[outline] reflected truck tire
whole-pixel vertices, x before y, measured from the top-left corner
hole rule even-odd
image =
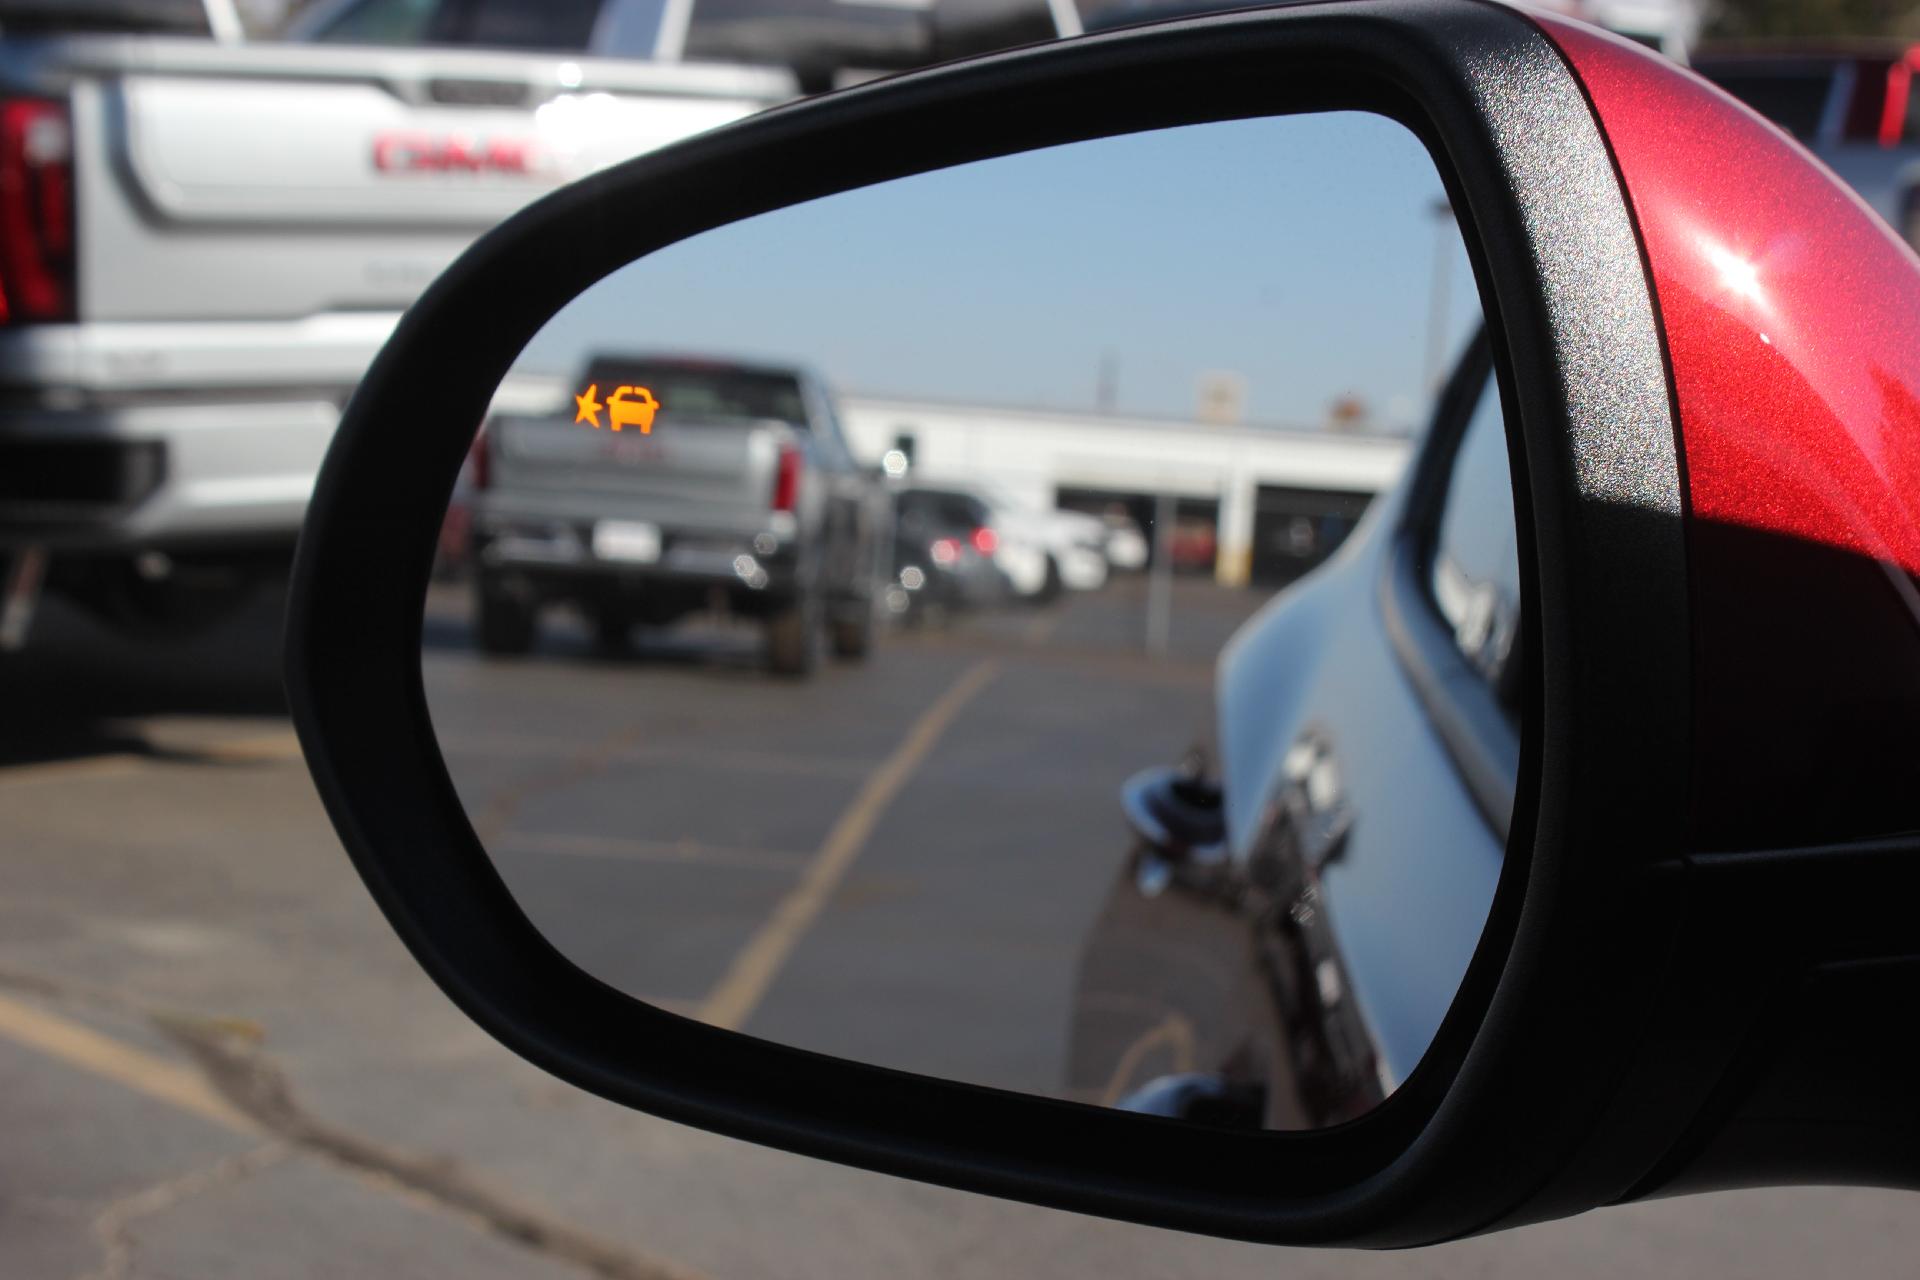
[[[474,631],[480,651],[491,656],[523,656],[531,651],[537,632],[537,610],[533,603],[510,593],[488,575],[482,575],[476,582]]]
[[[631,610],[616,603],[604,603],[590,611],[596,651],[605,656],[623,656],[629,654],[635,620]]]
[[[831,625],[831,639],[833,656],[844,661],[855,662],[865,661],[874,648],[878,627],[876,609],[872,602],[857,602],[849,608],[849,616],[836,618]]]
[[[769,669],[776,675],[798,678],[809,677],[820,663],[823,635],[823,612],[817,589],[810,589],[790,604],[771,614],[766,623],[767,659]]]

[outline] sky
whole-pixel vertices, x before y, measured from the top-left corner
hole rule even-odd
[[[1475,326],[1480,310],[1459,233],[1434,213],[1443,189],[1426,150],[1402,126],[1374,115],[1343,113],[1212,123],[1078,143],[937,171],[804,203],[704,233],[655,253],[606,278],[555,315],[523,355],[515,371],[572,377],[593,353],[658,351],[810,363],[843,393],[1092,411],[1108,366],[1116,413],[1191,417],[1203,376],[1221,370],[1246,379],[1245,422],[1317,427],[1337,397],[1360,396],[1378,429],[1411,429],[1425,419],[1435,258],[1443,253],[1450,278],[1444,340],[1449,359]]]

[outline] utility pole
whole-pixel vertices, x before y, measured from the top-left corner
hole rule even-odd
[[[1156,496],[1154,513],[1152,548],[1149,570],[1146,609],[1146,647],[1149,653],[1158,656],[1164,655],[1168,648],[1170,628],[1172,556],[1172,528],[1175,518],[1175,501],[1171,492],[1163,491]]]
[[[1429,393],[1438,393],[1444,375],[1448,353],[1446,347],[1453,253],[1456,238],[1454,217],[1449,201],[1443,196],[1433,202],[1429,210],[1435,221],[1435,237],[1428,325],[1428,336],[1424,385]]]

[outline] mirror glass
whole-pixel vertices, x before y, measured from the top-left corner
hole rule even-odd
[[[1481,312],[1467,252],[1431,157],[1404,127],[1370,114],[1342,113],[1216,123],[1081,143],[942,170],[817,200],[699,235],[611,274],[551,319],[499,387],[449,505],[425,612],[423,666],[433,725],[473,825],[521,906],[559,949],[594,976],[657,1006],[759,1037],[889,1068],[1220,1125],[1304,1129],[1360,1115],[1392,1090],[1426,1052],[1478,941],[1502,862],[1505,818],[1468,788],[1382,623],[1381,585],[1394,555],[1418,555],[1418,601],[1455,688],[1507,710],[1495,759],[1516,760],[1518,572],[1500,396],[1473,355]],[[1396,485],[1427,449],[1451,478],[1431,510],[1411,510]],[[1455,366],[1471,384],[1454,423],[1435,410]]]

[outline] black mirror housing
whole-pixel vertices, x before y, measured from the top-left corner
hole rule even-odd
[[[623,1104],[766,1144],[926,1181],[1143,1222],[1274,1242],[1406,1246],[1575,1211],[1627,1194],[1671,1144],[1675,1119],[1662,1109],[1618,1115],[1614,1088],[1634,1052],[1680,916],[1672,865],[1683,829],[1688,653],[1680,462],[1657,318],[1630,212],[1589,100],[1554,44],[1519,11],[1471,0],[1359,0],[1188,19],[991,56],[786,107],[595,175],[529,208],[477,243],[411,310],[357,392],[323,471],[299,554],[288,629],[287,678],[297,727],[326,807],[370,890],[419,961],[457,1004],[499,1040],[561,1078]],[[589,284],[635,258],[709,228],[858,185],[1059,143],[1209,120],[1321,110],[1373,110],[1413,129],[1438,164],[1476,262],[1502,396],[1513,408],[1522,563],[1533,582],[1522,630],[1531,673],[1505,868],[1484,939],[1432,1049],[1404,1085],[1372,1113],[1333,1129],[1292,1134],[1211,1130],[861,1066],[717,1030],[639,1002],[587,976],[534,930],[492,868],[454,792],[428,720],[419,664],[420,616],[440,513],[493,388],[541,324]]]

